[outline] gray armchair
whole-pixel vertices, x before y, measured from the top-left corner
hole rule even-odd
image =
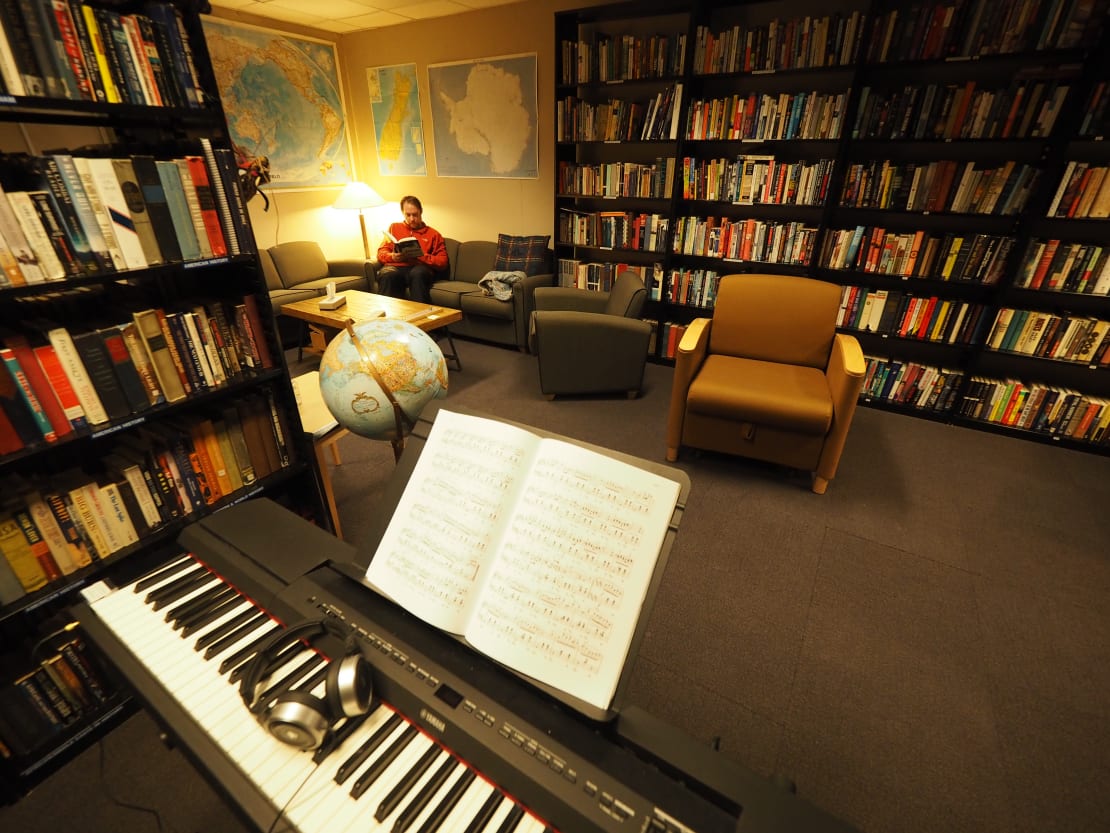
[[[531,320],[531,349],[538,357],[541,392],[549,399],[561,394],[625,392],[628,398],[635,398],[641,389],[652,326],[639,318],[647,296],[643,281],[634,272],[623,272],[614,282],[610,291],[602,292],[563,287],[538,287],[535,291],[535,308]]]

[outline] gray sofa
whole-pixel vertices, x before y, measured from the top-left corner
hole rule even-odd
[[[554,285],[555,277],[551,267],[552,259],[549,249],[544,274],[528,276],[513,285],[512,299],[503,301],[485,294],[478,282],[493,269],[498,243],[491,241],[472,241],[462,242],[449,238],[445,238],[450,267],[450,277],[433,284],[429,292],[433,304],[462,310],[464,320],[449,327],[452,333],[514,347],[527,352],[529,319],[534,305],[534,292],[537,287]]]

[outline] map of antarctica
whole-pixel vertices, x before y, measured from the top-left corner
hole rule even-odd
[[[428,65],[429,85],[437,175],[447,177],[538,178],[536,55],[530,54],[453,63]]]
[[[238,153],[247,157],[268,156],[274,187],[313,187],[342,184],[351,179],[351,167],[343,105],[339,87],[335,51],[332,45],[205,17],[203,26],[230,132]]]

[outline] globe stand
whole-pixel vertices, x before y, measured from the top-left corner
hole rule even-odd
[[[386,383],[365,346],[355,332],[353,319],[348,318],[345,323],[345,328],[350,337],[352,343],[361,358],[365,368],[385,394],[393,409],[396,429],[396,434],[390,441],[394,453],[395,463],[399,460],[405,446],[405,438],[407,434],[415,425],[415,420],[405,412],[392,391]]]

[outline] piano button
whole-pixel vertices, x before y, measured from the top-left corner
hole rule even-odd
[[[436,769],[430,779],[422,785],[410,802],[408,802],[395,821],[391,829],[392,833],[404,833],[427,809],[434,799],[444,788],[453,775],[457,775],[461,765],[459,761],[449,755]]]
[[[213,576],[213,582],[210,587],[198,595],[187,601],[183,601],[171,607],[164,616],[164,620],[171,623],[180,618],[187,615],[196,610],[209,604],[217,597],[235,593],[234,589],[229,587]]]
[[[382,821],[394,812],[406,796],[438,757],[443,753],[440,747],[432,742],[416,762],[393,787],[376,809],[374,816],[376,820]]]
[[[267,616],[247,601],[243,610],[226,621],[208,630],[204,634],[200,635],[194,644],[194,650],[199,651],[213,645],[239,628],[254,620],[262,621]]]
[[[353,754],[342,763],[336,772],[334,779],[337,784],[343,784],[373,753],[390,735],[396,731],[403,719],[400,714],[393,712],[387,720],[375,731],[373,735],[357,748]]]
[[[409,725],[396,737],[385,751],[356,779],[351,789],[351,796],[356,799],[362,796],[365,792],[394,760],[400,755],[419,733],[415,726]]]
[[[441,827],[476,778],[475,772],[470,769],[464,769],[442,798],[434,803],[430,812],[418,828],[417,833],[436,833]]]
[[[259,611],[257,615],[249,619],[205,647],[203,656],[205,660],[210,660],[228,651],[230,647],[243,641],[246,635],[254,633],[260,628],[275,624],[266,613]]]
[[[196,561],[190,555],[185,554],[166,565],[148,573],[135,581],[131,590],[136,593],[141,593],[156,585],[163,583],[187,568],[196,565]]]

